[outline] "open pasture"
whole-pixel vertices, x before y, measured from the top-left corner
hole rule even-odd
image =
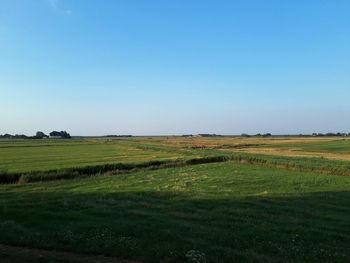
[[[347,160],[350,156],[350,140],[337,138],[306,138],[292,137],[252,138],[230,137],[196,138],[174,137],[140,137],[121,139],[95,138],[91,139],[55,140],[0,140],[0,171],[17,172],[42,171],[56,169],[116,163],[135,163],[156,160],[166,160],[205,156],[210,155],[219,155],[225,152],[245,152],[280,155],[303,156],[318,157],[320,156],[333,159]]]
[[[183,158],[188,154],[184,151],[173,151],[169,149],[142,146],[142,144],[136,143],[133,140],[97,138],[99,139],[84,139],[62,140],[0,140],[0,171],[5,170],[11,172],[18,172],[41,171],[55,169],[112,163],[145,162],[144,161]]]

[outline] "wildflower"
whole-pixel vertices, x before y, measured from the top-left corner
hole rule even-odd
[[[198,263],[204,263],[206,262],[206,258],[205,254],[197,250],[191,250],[187,252],[185,256],[187,262]]]

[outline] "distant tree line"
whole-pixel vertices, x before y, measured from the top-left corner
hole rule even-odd
[[[194,134],[196,135],[190,134],[185,134],[181,136],[184,137],[220,137],[223,135],[213,134]]]
[[[259,133],[254,135],[251,135],[244,133],[240,135],[242,136],[240,137],[271,137],[272,135],[271,133],[267,133],[263,134]]]
[[[219,137],[223,135],[213,134],[197,134],[201,137]]]
[[[343,137],[350,136],[350,133],[343,133],[337,132],[339,133],[324,133],[326,134],[320,133],[313,133],[312,136],[317,137],[324,137],[322,136],[333,137],[331,136],[341,137],[341,136]]]
[[[33,136],[29,136],[22,134],[18,134],[14,135],[8,134],[0,135],[0,138],[3,139],[43,139],[52,137],[53,138],[58,138],[69,139],[71,138],[70,134],[65,131],[59,131],[61,132],[55,131],[49,133],[49,136],[44,133],[44,132],[39,131]]]
[[[105,137],[132,137],[132,135],[104,135],[106,136],[102,136]]]
[[[307,134],[289,135],[274,135],[277,136],[289,136],[296,137],[294,136],[305,137],[345,137],[350,136],[350,133],[343,133],[337,132],[339,133],[317,133]],[[272,135],[271,133],[267,133],[263,134],[259,133],[254,135],[251,135],[244,133],[240,135],[242,136],[240,137],[271,137]]]

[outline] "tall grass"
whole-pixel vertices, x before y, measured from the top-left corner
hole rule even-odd
[[[86,177],[109,173],[112,174],[116,174],[128,172],[133,171],[146,170],[166,168],[183,166],[199,164],[219,162],[223,162],[229,160],[229,156],[208,156],[210,157],[196,158],[191,159],[167,160],[158,160],[146,162],[138,163],[123,163],[109,164],[99,165],[80,167],[61,169],[45,171],[46,172],[37,172],[33,171],[19,175],[13,176],[13,179],[18,179],[11,182],[27,183],[30,182],[46,181],[62,179],[71,179],[81,177]],[[2,181],[0,176],[0,183],[9,183],[6,181]]]
[[[0,183],[4,184],[5,183],[14,183],[18,181],[19,181],[19,179],[21,175],[16,173],[10,173],[4,170],[0,170]]]

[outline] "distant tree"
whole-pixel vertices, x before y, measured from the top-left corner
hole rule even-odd
[[[116,135],[110,134],[112,135],[106,135],[102,137],[132,137],[132,135]]]
[[[9,134],[4,134],[3,137],[6,138],[11,138],[13,136]]]
[[[61,135],[61,133],[57,131],[52,131],[52,132],[48,134],[52,137],[60,137]]]
[[[36,139],[41,139],[49,137],[44,133],[40,131],[37,131],[35,136],[33,137]]]
[[[70,134],[65,131],[57,132],[59,131],[52,131],[49,135],[52,137],[59,137],[67,139],[70,139],[71,138]]]
[[[70,134],[65,131],[61,131],[61,137],[66,139],[70,139],[71,138]]]

